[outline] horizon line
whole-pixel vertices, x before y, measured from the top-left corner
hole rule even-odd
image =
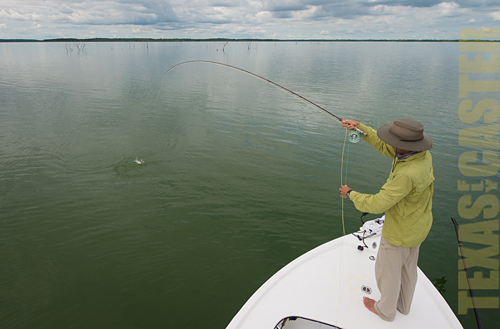
[[[0,42],[111,42],[109,41],[120,42],[461,42],[500,42],[500,40],[482,39],[281,39],[259,38],[115,38],[100,37],[96,38],[60,38],[38,39],[21,39],[17,38],[11,39],[0,39]]]

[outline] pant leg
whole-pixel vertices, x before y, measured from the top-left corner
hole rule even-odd
[[[396,315],[396,311],[398,300],[400,295],[401,279],[401,275],[404,257],[406,258],[404,254],[407,248],[403,248],[395,246],[390,243],[382,236],[381,239],[375,266],[375,274],[378,288],[381,294],[380,300],[375,303],[374,307],[380,317],[386,321],[393,321]]]
[[[398,301],[397,306],[398,311],[405,315],[409,313],[416,285],[417,279],[417,267],[419,252],[420,245],[411,248],[408,256],[403,264],[401,274],[401,287]]]

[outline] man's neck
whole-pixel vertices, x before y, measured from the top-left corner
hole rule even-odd
[[[420,153],[420,151],[405,151],[405,153],[396,153],[396,157],[401,160],[404,159],[406,159],[415,154]]]

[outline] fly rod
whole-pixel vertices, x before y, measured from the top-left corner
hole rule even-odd
[[[464,267],[467,278],[468,285],[470,294],[472,300],[474,311],[475,316],[478,328],[479,329],[483,329],[482,321],[476,300],[475,291],[474,291],[470,275],[470,273],[463,247],[459,232],[459,226],[456,221],[454,217],[450,217],[455,227],[456,234],[460,252]]]
[[[161,91],[165,77],[172,69],[181,65],[192,63],[205,63],[218,65],[223,66],[237,70],[241,71],[273,85],[274,86],[284,91],[314,107],[335,118],[341,122],[343,121],[340,117],[334,114],[322,107],[317,104],[285,87],[266,78],[254,73],[244,69],[231,65],[223,63],[213,61],[203,60],[192,60],[179,63],[173,66],[165,72],[163,76],[162,83],[156,101],[157,101]],[[366,136],[367,134],[363,131],[356,127],[356,131]]]

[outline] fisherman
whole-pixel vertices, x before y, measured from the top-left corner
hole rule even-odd
[[[423,125],[415,120],[406,118],[396,120],[379,128],[378,131],[352,120],[342,120],[342,126],[352,130],[359,128],[368,134],[362,138],[384,155],[393,158],[392,168],[388,179],[377,194],[366,194],[354,191],[346,185],[340,186],[340,196],[351,200],[359,211],[373,213],[385,213],[385,220],[375,266],[376,282],[382,297],[377,301],[364,296],[363,301],[365,307],[386,321],[393,321],[397,310],[403,314],[409,314],[417,279],[417,265],[420,246],[429,233],[432,223],[432,200],[434,179],[431,154],[428,150],[432,148],[432,140],[424,131]]]

